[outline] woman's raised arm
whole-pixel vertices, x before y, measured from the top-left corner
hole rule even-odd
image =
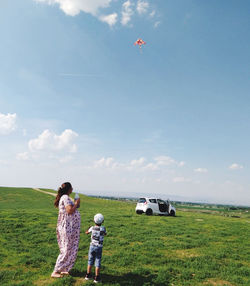
[[[79,206],[80,202],[80,197],[79,200],[78,198],[73,206],[71,205],[67,205],[65,208],[67,213],[69,214],[73,214],[78,206]]]

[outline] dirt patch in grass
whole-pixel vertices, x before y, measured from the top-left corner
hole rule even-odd
[[[87,282],[85,279],[86,278],[78,278],[74,285],[77,286],[79,286]]]
[[[56,281],[55,277],[54,279],[52,278],[44,278],[46,279],[39,280],[32,282],[35,284],[33,285],[40,286],[46,286],[50,284],[54,281]]]
[[[186,258],[197,257],[201,255],[197,252],[197,249],[182,249],[180,250],[176,250],[174,253],[176,257],[181,258]]]
[[[49,228],[56,229],[56,224],[54,223],[50,223],[52,224],[48,224],[47,227]]]
[[[135,242],[130,242],[129,245],[132,246],[139,245],[143,245],[143,242],[137,241]]]
[[[41,190],[37,188],[33,188],[33,190],[38,191],[42,193],[48,194],[56,197],[58,195],[55,193],[53,193],[46,191]]]
[[[49,278],[40,279],[36,281],[33,282],[34,285],[39,286],[44,286],[51,285],[52,283],[57,281],[58,280],[62,280],[62,278],[53,278],[49,277]],[[82,278],[75,278],[76,282],[75,281],[74,286],[78,286],[82,285],[87,282],[84,277],[80,277]],[[63,285],[62,283],[61,285]]]
[[[103,250],[103,255],[108,256],[112,256],[113,254],[114,253],[108,250]],[[88,257],[87,256],[87,258],[88,258]]]
[[[232,284],[229,282],[224,280],[214,279],[210,279],[203,283],[205,285],[220,286],[234,286],[234,284]]]

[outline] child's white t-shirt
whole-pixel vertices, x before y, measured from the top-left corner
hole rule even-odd
[[[91,226],[88,231],[90,234],[91,232],[91,241],[90,245],[101,247],[103,246],[104,235],[106,234],[106,228],[103,226]]]

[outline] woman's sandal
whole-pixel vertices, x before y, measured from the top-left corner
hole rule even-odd
[[[61,278],[62,276],[60,273],[56,272],[52,272],[51,277],[54,278]]]
[[[61,272],[61,275],[66,275],[64,276],[70,275],[69,272]]]

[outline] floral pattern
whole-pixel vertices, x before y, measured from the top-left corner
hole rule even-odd
[[[77,255],[79,242],[80,232],[80,214],[77,209],[73,214],[68,214],[66,210],[66,205],[74,205],[68,195],[64,195],[60,198],[59,205],[59,212],[57,226],[57,239],[60,251],[60,253],[57,259],[54,271],[59,272],[69,272],[72,268],[75,262]]]

